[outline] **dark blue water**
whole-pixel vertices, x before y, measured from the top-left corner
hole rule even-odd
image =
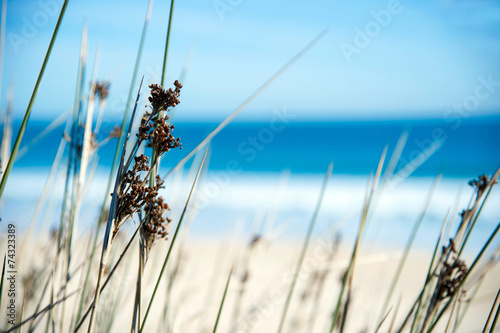
[[[492,173],[500,164],[500,115],[491,117],[463,119],[459,126],[454,122],[447,122],[443,120],[354,121],[334,121],[300,123],[276,124],[268,122],[255,123],[243,122],[232,123],[216,136],[212,143],[210,166],[211,170],[222,170],[235,165],[243,171],[268,172],[278,172],[284,169],[288,169],[295,173],[323,173],[329,162],[334,159],[336,173],[353,174],[367,174],[375,170],[383,148],[387,144],[391,152],[402,132],[409,131],[409,137],[396,171],[428,147],[431,142],[438,140],[442,142],[442,146],[413,174],[417,176],[430,176],[442,171],[445,176],[474,177],[481,173]],[[161,166],[166,170],[192,150],[218,123],[197,123],[177,122],[174,134],[181,137],[184,150],[173,150],[166,154]],[[51,166],[65,126],[61,126],[42,140],[25,156],[17,161],[14,167]],[[47,126],[48,122],[30,121],[22,142],[21,147],[27,143]],[[117,141],[116,139],[101,149],[99,163],[103,166],[110,166]],[[102,140],[115,123],[107,123],[103,125],[104,133],[99,134],[98,139]],[[15,134],[19,125],[16,121],[14,128]]]

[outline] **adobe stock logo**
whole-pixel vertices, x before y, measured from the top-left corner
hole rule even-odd
[[[227,12],[233,12],[236,8],[242,4],[243,0],[214,0],[212,4],[218,16],[220,21],[223,21]]]
[[[21,18],[22,23],[18,32],[11,32],[7,34],[8,41],[15,53],[19,53],[21,46],[22,46],[27,44],[36,37],[40,29],[44,27],[51,22],[51,18],[55,17],[60,13],[60,9],[62,5],[63,0],[41,0],[37,2],[39,9],[32,15],[31,19],[25,16]]]
[[[472,114],[478,110],[482,103],[491,97],[497,90],[500,85],[500,81],[494,81],[491,73],[487,78],[481,76],[477,78],[479,82],[476,86],[473,94],[466,96],[461,103],[456,103],[450,108],[446,110],[443,117],[446,122],[453,122],[452,129],[457,130],[461,125],[463,119],[469,118]]]
[[[390,0],[387,4],[387,9],[383,9],[378,11],[371,10],[370,14],[373,19],[366,23],[363,29],[359,27],[354,27],[355,34],[352,43],[343,42],[339,44],[339,46],[345,59],[350,63],[354,54],[359,54],[364,49],[369,46],[372,40],[380,35],[383,29],[389,25],[392,21],[393,16],[400,14],[404,9],[398,0]]]
[[[242,173],[242,166],[246,163],[252,163],[257,157],[261,151],[265,150],[267,146],[271,144],[275,137],[281,133],[286,127],[296,116],[295,114],[288,112],[286,108],[272,110],[274,115],[266,126],[261,127],[259,131],[253,135],[249,135],[246,139],[239,143],[237,147],[237,153],[243,158],[243,161],[234,159],[227,161],[225,169],[210,173],[203,186],[198,191],[198,202],[191,210],[196,214],[201,210],[206,208],[212,200],[219,196],[222,191],[229,186],[232,177]]]

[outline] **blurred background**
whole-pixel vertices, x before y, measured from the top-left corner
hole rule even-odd
[[[327,32],[253,101],[211,143],[209,171],[199,192],[199,222],[192,231],[201,235],[228,235],[267,231],[295,237],[303,234],[312,213],[328,163],[334,161],[333,176],[319,217],[318,234],[334,226],[350,237],[355,234],[367,182],[387,144],[388,185],[373,218],[382,226],[369,238],[376,242],[388,239],[397,247],[404,241],[393,235],[407,235],[436,174],[444,175],[423,226],[436,234],[449,208],[458,200],[464,208],[472,193],[466,182],[482,173],[493,174],[500,163],[500,4],[495,1],[367,1],[345,2],[317,1],[304,2],[276,1],[208,0],[176,2],[174,11],[166,77],[168,87],[178,78],[184,86],[172,120],[185,149],[171,151],[164,157],[160,174],[165,174],[265,82],[327,28]],[[112,128],[122,120],[149,1],[91,1],[70,1],[39,90],[21,148],[31,144],[30,150],[16,161],[3,198],[2,218],[27,227],[43,187],[74,104],[83,23],[88,25],[88,58],[85,93],[88,97],[95,54],[99,48],[98,80],[111,82],[99,140],[103,140]],[[6,1],[1,91],[0,110],[4,113],[10,93],[14,139],[25,111],[61,8],[62,0]],[[156,0],[153,5],[139,72],[147,84],[160,82],[170,2]],[[96,218],[116,145],[116,139],[101,147],[94,180],[90,185],[82,220],[84,230]],[[65,172],[62,162],[40,225],[47,228],[58,222]],[[498,221],[500,196],[495,191],[478,227],[478,242],[482,242]],[[179,191],[172,176],[165,190],[169,202],[182,204],[187,186]],[[148,91],[143,85],[140,109],[146,106]],[[420,241],[423,246],[435,241],[424,237]],[[392,166],[389,159],[401,153]]]

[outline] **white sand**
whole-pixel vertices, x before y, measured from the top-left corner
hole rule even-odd
[[[188,238],[177,278],[174,285],[167,317],[163,316],[166,293],[166,278],[161,284],[146,327],[146,332],[212,332],[230,266],[235,265],[218,332],[276,332],[302,244],[298,242],[262,243],[254,248],[250,255],[248,280],[245,284],[237,318],[235,313],[242,285],[241,280],[248,257],[247,243],[241,241],[194,239]],[[343,244],[331,263],[328,259],[328,242],[314,241],[310,245],[301,270],[288,313],[284,332],[328,332],[330,317],[338,296],[341,276],[347,265],[352,249]],[[375,331],[383,302],[402,253],[361,246],[354,274],[352,298],[346,325],[346,332]],[[123,264],[103,294],[98,309],[98,321],[101,326],[112,316],[110,301],[119,295],[112,332],[124,332],[130,330],[133,301],[135,293],[137,249],[134,245],[130,250]],[[430,258],[430,253],[410,253],[389,306],[392,310],[380,331],[386,333],[393,318],[396,304],[401,301],[395,325],[400,324],[416,297],[423,284]],[[496,267],[487,275],[462,322],[458,332],[481,332],[490,308],[499,286],[500,267]],[[18,294],[22,291],[21,277],[26,276],[31,268],[36,268],[39,281],[37,291],[40,292],[50,270],[44,270],[51,266],[47,261],[52,243],[41,239],[27,245],[19,260]],[[155,246],[147,264],[143,284],[143,316],[169,244],[163,241]],[[314,306],[313,300],[317,285],[313,280],[313,274],[326,269],[332,269],[320,294],[319,306]],[[87,248],[86,240],[82,239],[76,242],[72,271],[78,267]],[[65,331],[72,320],[76,297],[71,297],[65,305]],[[83,279],[77,270],[67,289],[68,293],[76,289]],[[179,242],[174,251],[165,276],[169,276],[178,258]],[[39,298],[39,292],[26,307],[24,317],[34,312],[35,304]],[[6,327],[4,297],[0,320],[0,327]],[[95,262],[91,276],[91,289],[95,284],[98,266]],[[34,331],[45,331],[46,315]],[[124,248],[124,238],[113,244],[117,250]],[[302,297],[305,291],[313,292],[309,297]],[[41,306],[48,304],[49,300],[45,297]],[[16,301],[20,308],[21,300],[20,296]],[[116,262],[118,251],[111,260]],[[465,309],[466,303],[461,302],[461,309]],[[58,305],[55,311],[61,311],[62,307]],[[443,332],[445,328],[441,327],[436,332]],[[442,323],[447,322],[447,314]]]

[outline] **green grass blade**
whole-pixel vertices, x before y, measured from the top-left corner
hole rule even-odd
[[[309,245],[312,234],[321,206],[328,183],[330,177],[333,169],[333,162],[331,162],[328,167],[327,171],[325,175],[316,207],[314,211],[313,216],[309,225],[302,249],[300,255],[292,282],[285,303],[278,330],[277,332],[280,333],[283,331],[284,325],[291,300],[296,283]]]
[[[94,301],[92,304],[89,324],[88,329],[88,333],[92,333],[95,322],[95,310],[99,301],[101,291],[100,284],[104,274],[104,269],[108,259],[111,242],[111,234],[112,228],[115,222],[116,215],[116,204],[118,193],[118,187],[120,183],[120,178],[122,175],[122,170],[124,162],[127,144],[129,139],[132,125],[139,101],[143,80],[142,78],[138,91],[134,108],[131,117],[122,151],[120,162],[117,173],[114,188],[108,220],[106,226],[101,255],[99,270],[95,291]]]
[[[0,280],[0,307],[2,304],[3,289],[5,273],[6,255],[4,255],[3,265],[2,272]]]
[[[332,321],[329,332],[332,332],[337,324],[341,306],[346,287],[348,288],[348,300],[345,304],[345,312],[347,311],[353,283],[354,270],[357,254],[359,248],[365,225],[370,205],[377,187],[384,164],[388,146],[385,146],[380,159],[375,176],[372,181],[371,176],[367,185],[366,191],[366,195],[357,236],[348,267],[343,277],[339,295],[332,317]]]
[[[464,310],[460,312],[460,317],[456,327],[458,330],[469,309],[471,304],[473,303],[478,291],[481,287],[482,283],[483,283],[488,272],[492,269],[499,259],[500,251],[500,246],[499,246],[486,264],[479,276],[472,292],[468,291],[468,301],[465,305]]]
[[[397,303],[395,311],[390,326],[388,330],[388,333],[392,333],[393,331],[394,326],[398,315],[399,309],[401,305],[402,295],[399,299],[398,303]]]
[[[381,327],[390,313],[392,309],[392,308],[387,311],[387,312],[383,317],[379,323],[376,330],[375,329],[375,333],[378,333]]]
[[[67,6],[68,0],[65,0],[61,9],[61,11],[55,28],[39,74],[34,88],[24,117],[20,128],[18,133],[4,173],[3,173],[0,185],[0,200],[5,188],[10,171],[12,167],[23,136],[28,122],[35,99],[47,64],[64,15]]]
[[[489,331],[489,333],[494,333],[496,326],[497,323],[500,316],[500,303],[497,307],[496,313],[491,327]]]
[[[164,87],[166,74],[167,62],[168,52],[170,39],[171,27],[172,23],[175,0],[171,0],[171,3],[169,17],[167,32],[165,47],[164,53],[163,64],[161,82],[161,86]]]
[[[163,310],[163,317],[166,325],[168,325],[168,319],[167,315],[166,315],[170,308],[170,304],[172,300],[172,291],[174,290],[174,286],[178,280],[179,274],[186,245],[187,239],[190,229],[191,224],[194,218],[194,213],[189,214],[186,222],[184,225],[183,231],[180,237],[175,264],[167,278],[168,282]],[[197,171],[197,167],[201,162],[203,155],[199,153],[194,159],[186,178],[186,179],[190,179],[195,177]],[[208,169],[210,158],[209,152],[206,161],[204,165],[204,172]],[[204,176],[203,169],[200,178],[203,179]],[[176,196],[171,193],[172,199]]]
[[[487,320],[483,329],[482,333],[486,333],[487,327],[488,327],[493,315],[493,311],[495,310],[495,307],[497,307],[497,314],[495,315],[498,315],[498,308],[497,304],[500,304],[498,301],[499,301],[500,291],[500,289],[499,289],[496,296],[491,308]],[[494,330],[494,326],[493,324],[490,330],[492,333]]]
[[[165,83],[167,64],[168,52],[170,40],[171,27],[172,23],[175,0],[171,0],[168,25],[164,53],[162,73],[161,80],[161,85],[164,89]],[[157,161],[151,167],[152,171],[151,173],[149,182],[150,186],[154,186],[156,183],[156,176],[158,171],[160,167],[161,157],[156,155],[155,149],[153,148],[151,159],[153,161]],[[160,118],[162,114],[166,112],[166,111],[158,113],[158,118]]]
[[[3,136],[1,141],[0,154],[0,173],[3,173],[4,165],[5,162],[9,157],[11,141],[12,127],[11,120],[10,122],[12,111],[12,104],[8,97],[7,107],[3,116]],[[6,0],[2,0],[2,4],[0,22],[0,92],[2,91],[3,77],[3,60],[4,52],[5,30],[6,24],[7,2]],[[11,89],[9,88],[8,96],[12,94],[10,94]]]
[[[139,231],[142,224],[139,224],[135,230],[127,244],[120,255],[117,261],[112,268],[103,284],[102,284],[100,292],[102,293],[102,292],[105,288],[121,262],[131,245],[135,237]],[[75,326],[74,332],[77,332],[89,314],[92,308],[95,301],[96,300],[94,300],[87,309],[85,313],[77,323]]]
[[[115,152],[105,193],[103,203],[101,209],[99,220],[99,225],[103,222],[106,211],[106,208],[109,197],[110,192],[114,177],[113,178],[114,173],[120,154],[122,145],[125,135],[125,131],[124,131],[127,121],[132,99],[133,97],[135,81],[136,81],[144,44],[145,39],[150,16],[152,10],[153,0],[150,0],[148,7],[142,32],[139,46],[130,86],[126,105],[124,114],[121,126],[121,130]]]
[[[219,308],[218,313],[215,324],[213,329],[213,333],[216,333],[219,322],[223,308],[225,301],[227,293],[231,278],[233,270],[233,268],[231,268],[225,287],[224,292]]]
[[[190,200],[199,177],[205,161],[206,155],[207,157],[208,148],[207,148],[195,178],[188,197],[185,205],[176,228],[173,238],[164,261],[154,289],[153,293],[151,297],[143,320],[140,326],[140,331],[138,332],[143,332],[145,325],[147,319],[153,302],[163,275],[167,264],[178,234],[188,207]]]
[[[363,230],[365,218],[365,210],[367,209],[369,200],[369,186],[372,181],[370,176],[370,179],[367,185],[363,212],[358,233],[353,251],[347,268],[344,274],[342,279],[340,292],[338,297],[334,311],[332,315],[332,321],[329,332],[332,333],[337,324],[341,306],[343,298],[347,285],[349,276],[351,271],[354,264],[354,260],[357,252],[357,247],[359,243],[361,235]]]
[[[142,278],[144,270],[144,248],[141,237],[139,239],[140,244],[138,248],[139,252],[139,262],[137,275],[136,288],[135,300],[133,306],[133,312],[132,323],[130,332],[133,333],[139,330],[141,307],[141,294]]]
[[[413,332],[418,319],[419,312],[422,305],[422,299],[425,295],[425,293],[427,286],[430,281],[432,276],[433,268],[439,250],[439,246],[450,217],[451,207],[448,212],[446,217],[443,222],[440,233],[436,242],[436,243],[428,270],[425,282],[421,292],[416,302],[416,309],[414,319],[412,323],[411,332]],[[399,331],[401,331],[404,327],[409,318],[408,316]]]
[[[340,308],[342,304],[342,300],[344,297],[344,293],[347,285],[347,281],[351,270],[354,263],[355,254],[357,246],[363,229],[364,223],[364,218],[362,217],[358,232],[358,234],[351,258],[348,265],[346,270],[342,279],[339,296],[332,315],[332,323],[329,332],[331,333],[335,328],[340,312]],[[368,205],[369,197],[369,187],[371,182],[370,178],[366,190],[366,194],[364,206],[363,211],[363,215],[365,215],[364,211]]]
[[[426,198],[420,214],[415,222],[412,230],[405,246],[402,257],[398,264],[396,271],[390,284],[390,288],[387,294],[382,307],[381,310],[379,321],[381,320],[381,316],[385,313],[395,289],[401,274],[403,268],[408,256],[420,226],[426,214],[433,195],[441,178],[441,175],[438,175],[435,179],[428,194]]]
[[[2,87],[3,69],[3,64],[4,46],[5,38],[6,22],[7,4],[7,0],[2,0],[1,16],[0,21],[0,91],[2,91]]]

